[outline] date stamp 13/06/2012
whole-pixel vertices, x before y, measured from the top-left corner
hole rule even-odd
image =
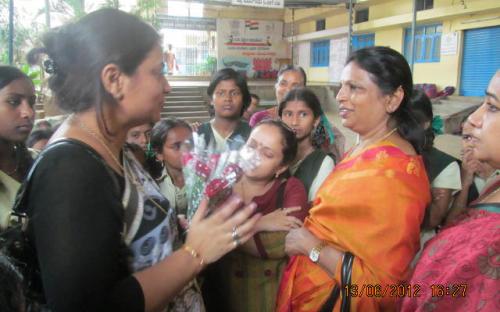
[[[423,296],[426,291],[430,291],[431,297],[450,297],[455,298],[466,297],[467,289],[467,283],[462,284],[452,284],[448,285],[440,284],[434,284],[427,287],[424,287],[418,284],[407,285],[403,284],[389,284],[385,285],[375,284],[365,284],[359,285],[355,284],[345,285],[343,287],[347,296],[356,297],[372,297],[379,298],[390,297],[394,298],[415,297]]]

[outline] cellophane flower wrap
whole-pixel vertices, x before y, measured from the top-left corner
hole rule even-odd
[[[207,146],[203,136],[193,132],[193,140],[183,144],[182,151],[183,175],[184,175],[186,195],[188,203],[187,216],[188,220],[191,220],[204,197],[209,198],[209,212],[214,210],[232,194],[232,188],[245,172],[255,169],[260,163],[260,159],[256,150],[245,145],[244,139],[238,138],[232,140],[224,152],[216,152],[212,146]]]

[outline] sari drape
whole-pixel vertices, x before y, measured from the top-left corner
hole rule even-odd
[[[404,298],[401,303],[401,312],[420,311],[478,311],[487,312],[500,311],[500,203],[481,203],[477,201],[472,203],[470,209],[456,219],[453,224],[445,228],[427,243],[409,283],[419,284],[423,291],[419,297],[411,298]],[[499,180],[479,196],[479,201],[500,187]]]
[[[430,201],[429,183],[421,157],[407,155],[386,140],[373,145],[359,155],[346,158],[337,165],[320,189],[304,225],[309,230],[318,238],[327,241],[329,245],[343,252],[348,250],[355,255],[352,273],[352,285],[357,287],[357,293],[352,292],[351,301],[351,311],[395,311],[396,299],[391,297],[389,292],[378,298],[373,295],[378,287],[383,291],[386,285],[397,284],[408,278],[410,263],[419,248],[420,225],[424,215],[425,208]],[[307,256],[300,255],[292,258],[285,271],[280,287],[277,304],[277,311],[318,311],[340,279],[340,262],[337,266],[334,277],[329,276],[320,266],[310,261]],[[334,311],[339,311],[340,299],[335,306]]]

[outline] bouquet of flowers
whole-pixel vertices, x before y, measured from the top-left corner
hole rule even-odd
[[[187,215],[187,219],[191,220],[204,196],[209,199],[209,211],[213,211],[232,194],[232,187],[242,176],[244,172],[252,170],[259,165],[260,159],[256,150],[245,145],[244,139],[238,138],[234,139],[229,145],[228,149],[221,153],[215,152],[212,146],[206,146],[203,136],[193,132],[193,140],[183,144],[182,149],[182,154],[183,172],[185,183],[186,195],[188,203]]]

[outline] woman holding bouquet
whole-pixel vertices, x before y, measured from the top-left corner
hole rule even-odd
[[[257,234],[239,248],[220,259],[208,273],[203,289],[203,294],[209,311],[253,311],[257,312],[274,311],[275,301],[280,278],[287,260],[284,248],[285,237],[289,230],[300,227],[308,211],[307,196],[304,186],[297,178],[289,177],[288,168],[295,158],[297,151],[297,142],[294,133],[281,121],[265,120],[253,128],[247,143],[250,148],[256,149],[260,158],[260,163],[257,168],[245,173],[239,182],[235,186],[234,190],[247,204],[253,202],[257,204],[257,209],[263,216],[256,224]]]

